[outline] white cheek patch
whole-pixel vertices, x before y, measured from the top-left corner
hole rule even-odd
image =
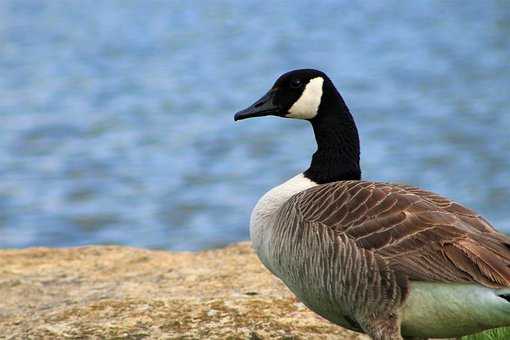
[[[306,86],[302,94],[299,98],[291,107],[288,111],[290,113],[285,116],[291,118],[306,119],[310,119],[314,118],[317,114],[318,109],[321,101],[322,93],[323,92],[322,88],[324,80],[321,76],[310,80]]]

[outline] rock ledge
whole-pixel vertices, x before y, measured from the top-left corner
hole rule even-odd
[[[167,339],[274,339],[366,339],[366,337],[343,329],[316,316],[294,298],[284,285],[263,268],[251,249],[249,243],[245,242],[222,249],[192,253],[156,251],[114,246],[95,246],[63,249],[34,248],[19,250],[0,250],[0,334],[8,338],[119,338],[140,339],[144,338]]]

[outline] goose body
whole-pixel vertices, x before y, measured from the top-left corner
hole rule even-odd
[[[342,274],[338,273],[330,278],[335,282],[328,282],[322,279],[328,275],[320,270],[331,270],[320,263],[326,259],[331,260],[337,256],[334,251],[321,257],[317,256],[317,247],[324,248],[327,244],[336,242],[328,237],[328,233],[321,235],[321,230],[302,223],[286,223],[298,218],[298,214],[284,209],[294,209],[298,206],[292,201],[308,194],[314,202],[320,202],[319,212],[328,212],[328,206],[341,207],[340,203],[334,200],[326,202],[334,196],[329,190],[300,174],[272,189],[261,198],[252,213],[250,231],[253,246],[264,265],[274,274],[279,277],[300,300],[311,309],[332,322],[353,330],[361,331],[360,326],[348,315],[352,313],[335,293],[347,291],[349,287],[340,287]],[[464,283],[452,283],[417,281],[411,281],[408,290],[408,294],[401,309],[402,334],[414,337],[453,337],[477,332],[485,329],[508,325],[510,316],[510,304],[503,296],[510,295],[510,290],[492,288],[470,283],[468,279]],[[345,262],[333,265],[355,274],[356,261],[347,262],[354,257],[344,256]],[[355,303],[363,303],[369,305],[380,302],[372,300],[378,297],[355,297]],[[371,286],[359,278],[355,280],[346,280],[348,284],[354,281],[367,285],[362,288],[363,292],[377,288],[372,280]],[[363,184],[375,186],[387,186],[387,184],[349,181],[344,184]],[[446,271],[437,275],[446,278],[453,274]],[[314,238],[307,235],[307,231],[312,233],[318,243],[310,243]],[[481,221],[481,228],[490,228],[486,221]],[[351,227],[354,235],[356,228],[360,228],[361,223]],[[317,196],[322,188],[324,200]],[[304,272],[309,269],[319,270],[315,273]],[[310,193],[307,189],[320,186]],[[357,206],[350,208],[354,211],[361,209]],[[380,199],[379,206],[386,204]],[[315,256],[317,263],[311,261]],[[455,208],[464,210],[460,205]],[[364,233],[362,239],[368,239]],[[318,282],[325,285],[318,287]],[[385,205],[386,208],[395,203]],[[302,260],[307,258],[309,263]],[[312,220],[315,216],[309,215]],[[299,193],[303,194],[294,198]],[[308,243],[299,244],[304,241]]]
[[[327,76],[317,70],[296,70],[283,75],[266,95],[251,107],[236,114],[236,120],[255,116],[272,115],[309,120],[312,124],[318,146],[309,169],[267,192],[258,202],[251,215],[250,234],[255,251],[264,265],[275,275],[309,308],[334,323],[353,330],[367,333],[374,339],[400,339],[404,336],[421,338],[462,336],[490,328],[510,325],[510,238],[497,232],[483,217],[455,202],[428,191],[405,185],[362,181],[359,166],[359,141],[354,121],[343,100]]]

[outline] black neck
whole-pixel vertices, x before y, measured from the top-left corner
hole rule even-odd
[[[318,147],[317,151],[313,155],[312,161],[309,169],[305,171],[304,175],[315,182],[320,184],[345,180],[361,180],[359,138],[357,128],[350,112],[340,95],[334,87],[329,91],[324,90],[324,94],[329,92],[329,96],[323,96],[317,117],[311,120]]]

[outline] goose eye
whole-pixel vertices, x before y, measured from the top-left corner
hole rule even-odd
[[[303,82],[299,79],[293,79],[290,84],[290,85],[292,88],[296,88],[296,89],[301,87],[302,83]]]

